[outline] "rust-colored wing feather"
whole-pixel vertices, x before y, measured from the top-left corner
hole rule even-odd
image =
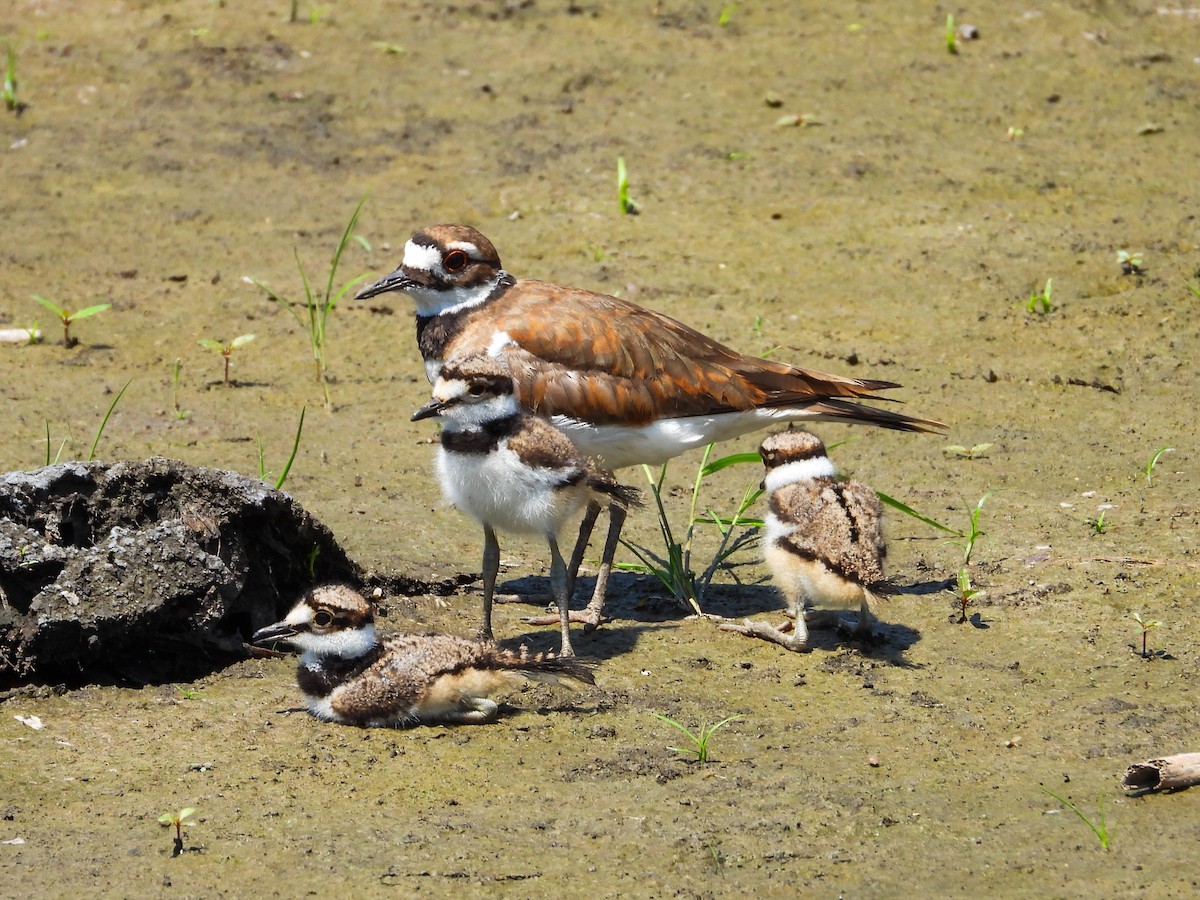
[[[580,409],[589,409],[588,422],[643,425],[656,419],[720,413],[766,407],[814,407],[823,401],[838,400],[819,412],[833,417],[863,420],[909,430],[929,430],[921,420],[893,413],[881,413],[881,422],[870,414],[877,411],[846,401],[876,398],[873,392],[898,386],[891,382],[844,378],[768,360],[742,355],[674,319],[614,297],[525,279],[512,291],[488,305],[486,315],[468,318],[455,342],[454,353],[487,352],[497,331],[507,333],[515,345],[505,352],[523,405],[540,414],[580,417]]]

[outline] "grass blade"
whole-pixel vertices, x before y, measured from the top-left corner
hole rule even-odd
[[[111,415],[116,406],[133,380],[131,378],[119,391],[106,412],[98,429],[87,458],[87,462],[94,460],[97,447]]]
[[[965,533],[942,524],[919,513],[910,507],[880,491],[875,492],[881,502],[898,510],[903,513],[935,528],[958,537],[966,537]]]
[[[285,482],[297,454],[304,422],[306,407],[302,407],[298,425],[295,435],[293,446],[291,452],[281,473],[274,486],[278,491]]]

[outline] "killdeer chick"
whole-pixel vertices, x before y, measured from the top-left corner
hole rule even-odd
[[[807,432],[790,430],[767,436],[759,450],[767,471],[763,487],[769,494],[769,509],[765,521],[764,556],[787,601],[792,622],[777,627],[747,619],[742,624],[722,623],[722,629],[771,640],[797,652],[808,650],[808,625],[847,625],[832,608],[858,607],[858,618],[851,631],[856,637],[870,637],[873,621],[868,603],[876,594],[892,593],[892,587],[883,579],[882,566],[886,551],[881,528],[882,506],[873,490],[858,481],[839,482],[821,439]]]
[[[341,584],[318,587],[305,594],[284,620],[254,633],[254,644],[284,641],[303,651],[296,676],[310,713],[322,720],[367,727],[402,726],[420,724],[484,724],[496,720],[499,706],[490,697],[533,680],[574,689],[595,683],[588,665],[578,659],[505,650],[491,643],[442,634],[403,634],[377,639],[371,604],[354,590]]]
[[[592,500],[618,505],[623,509],[640,502],[640,491],[618,484],[610,473],[594,468],[563,433],[543,419],[518,408],[511,372],[503,363],[485,356],[471,356],[449,361],[442,366],[433,388],[433,399],[411,416],[414,421],[437,416],[444,422],[436,465],[445,500],[481,523],[484,531],[483,582],[483,622],[480,637],[492,639],[492,601],[499,565],[499,546],[495,530],[537,533],[547,540],[551,556],[550,578],[562,635],[561,656],[572,655],[567,571],[556,538],[565,520]]]
[[[804,419],[868,424],[906,431],[931,432],[943,429],[942,423],[868,406],[857,401],[879,399],[875,392],[899,386],[889,381],[851,379],[741,354],[671,318],[617,298],[578,288],[516,278],[506,272],[492,243],[481,232],[464,225],[435,225],[411,236],[398,269],[358,292],[360,299],[398,290],[415,301],[418,344],[431,382],[449,357],[474,354],[505,355],[515,376],[517,398],[522,408],[547,417],[570,437],[582,454],[610,471],[634,464],[658,465],[685,451],[783,422]],[[592,600],[578,620],[593,628],[601,619],[607,578],[626,511],[618,504],[610,507],[610,526]],[[568,572],[570,591],[600,506],[589,504]]]

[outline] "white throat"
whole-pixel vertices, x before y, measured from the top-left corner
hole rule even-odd
[[[768,471],[764,479],[766,491],[772,493],[789,484],[823,478],[834,478],[835,468],[828,457],[822,456],[809,459],[799,460],[778,466]]]
[[[322,657],[334,656],[349,659],[360,657],[370,652],[377,644],[375,628],[372,623],[358,628],[348,629],[327,634],[300,633],[289,638],[289,642],[303,651],[301,661],[305,665],[311,665],[319,662]]]

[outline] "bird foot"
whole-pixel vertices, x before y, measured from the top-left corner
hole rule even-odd
[[[580,625],[584,626],[583,630],[585,634],[590,633],[606,622],[611,621],[611,617],[605,615],[601,612],[588,609],[571,611],[567,614],[569,624]],[[557,612],[540,616],[521,617],[521,621],[526,624],[544,626],[560,624],[560,615]]]
[[[549,603],[553,603],[553,599],[548,595],[525,595],[514,593],[507,593],[503,594],[494,594],[492,603],[501,604],[521,603],[541,606]]]
[[[732,622],[727,620],[718,623],[721,630],[758,638],[774,642],[794,652],[809,652],[807,633],[801,634],[796,632],[792,622],[786,622],[778,627],[762,622],[756,622],[745,618],[741,623]]]

